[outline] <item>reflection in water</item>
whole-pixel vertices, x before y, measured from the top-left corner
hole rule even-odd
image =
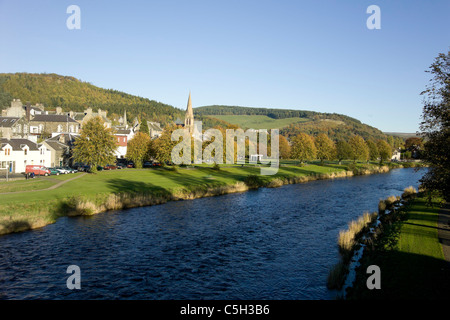
[[[90,217],[63,218],[54,224],[38,230],[0,237],[0,298],[5,299],[240,299],[328,299],[335,297],[326,287],[327,272],[338,260],[336,241],[339,230],[346,228],[348,222],[358,217],[365,211],[376,211],[379,199],[392,195],[400,195],[405,187],[412,185],[416,187],[423,172],[416,172],[412,169],[397,169],[385,174],[313,182],[286,186],[276,189],[265,189],[196,200],[173,202],[162,205],[101,214]],[[66,288],[67,267],[73,264],[81,267],[81,290],[71,291]]]

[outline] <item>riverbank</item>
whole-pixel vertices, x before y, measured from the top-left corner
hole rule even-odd
[[[2,194],[2,201],[0,205],[0,234],[5,234],[38,228],[55,222],[61,216],[90,215],[111,210],[116,210],[160,204],[170,201],[187,200],[238,192],[244,192],[248,190],[263,187],[279,187],[285,184],[302,183],[314,180],[339,178],[357,175],[387,172],[391,169],[400,167],[397,163],[386,166],[362,163],[356,164],[350,163],[338,164],[333,162],[325,165],[310,164],[301,166],[289,164],[282,165],[275,176],[259,176],[260,168],[256,166],[222,166],[219,171],[207,166],[187,167],[171,167],[156,169],[130,169],[100,172],[96,174],[89,174],[49,190],[35,190],[32,185],[26,185],[26,190],[17,190],[13,193]],[[24,192],[29,189],[33,192]],[[11,182],[11,187],[16,182]]]
[[[403,201],[403,205],[392,209],[390,213],[381,225],[377,226],[378,231],[370,242],[365,242],[364,252],[358,262],[359,267],[355,267],[354,282],[347,290],[346,299],[352,300],[363,299],[381,299],[385,300],[412,299],[437,300],[450,298],[450,294],[448,290],[450,283],[450,265],[446,260],[439,234],[441,230],[438,226],[439,216],[441,209],[441,199],[437,197],[432,198],[433,206],[429,206],[425,195],[421,193],[416,196]],[[368,289],[367,280],[370,275],[366,271],[370,265],[378,265],[381,274],[380,281],[381,289]]]

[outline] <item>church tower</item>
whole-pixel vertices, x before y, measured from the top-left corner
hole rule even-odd
[[[185,119],[185,127],[187,130],[188,128],[191,135],[193,133],[194,123],[194,118],[192,106],[191,101],[191,93],[189,93],[189,95],[186,112]]]

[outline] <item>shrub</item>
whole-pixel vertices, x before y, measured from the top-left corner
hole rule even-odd
[[[249,175],[245,177],[244,182],[249,188],[258,188],[263,186],[264,184],[263,180],[257,175]]]
[[[404,199],[407,199],[416,195],[417,194],[417,190],[412,186],[408,186],[410,187],[405,188],[403,193],[401,197]]]

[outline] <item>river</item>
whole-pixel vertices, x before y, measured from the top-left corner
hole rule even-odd
[[[339,231],[346,228],[348,222],[362,215],[364,211],[376,212],[379,199],[401,194],[404,188],[411,185],[417,188],[424,171],[416,172],[412,169],[394,169],[387,173],[330,180],[322,180],[270,189],[263,188],[243,193],[185,201],[172,202],[161,205],[104,213],[88,217],[65,217],[43,228],[0,237],[0,299],[194,299],[296,300],[301,299],[333,299],[335,294],[326,288],[327,271],[339,260],[336,242]],[[78,265],[81,271],[81,289],[69,290],[65,284],[69,276],[66,272],[68,265]]]

